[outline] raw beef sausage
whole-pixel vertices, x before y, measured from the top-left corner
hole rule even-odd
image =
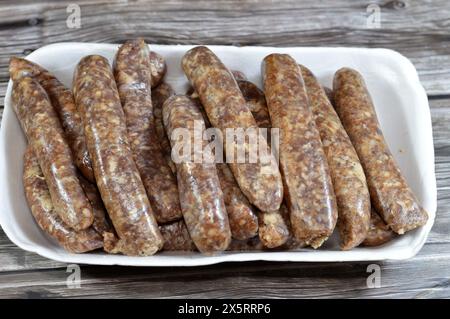
[[[150,65],[150,74],[151,72],[150,83],[151,87],[154,88],[158,86],[162,81],[165,74],[166,74],[167,68],[165,60],[161,55],[153,51],[149,51]]]
[[[182,215],[178,196],[177,181],[163,155],[156,131],[151,97],[150,76],[151,69],[147,44],[141,39],[128,41],[119,48],[115,62],[114,73],[125,116],[129,142],[132,150],[134,159],[158,223],[164,223],[180,219]]]
[[[64,249],[72,253],[81,253],[101,248],[103,245],[101,236],[91,227],[84,230],[76,231],[66,226],[55,211],[50,195],[48,187],[38,161],[32,150],[32,146],[28,146],[24,155],[24,159],[23,182],[27,201],[33,216],[41,229],[56,240]]]
[[[166,134],[163,122],[162,115],[162,107],[164,103],[170,96],[175,95],[175,92],[169,84],[163,82],[154,89],[152,89],[152,102],[154,114],[155,127],[158,138],[162,151],[167,163],[171,169],[174,174],[176,174],[176,167],[171,158],[171,148],[169,139]]]
[[[163,240],[159,230],[137,168],[133,160],[131,149],[127,137],[125,118],[111,68],[106,58],[96,55],[92,55],[83,58],[79,63],[74,74],[74,95],[84,123],[87,146],[92,159],[95,178],[103,201],[119,238],[116,250],[128,255],[139,255],[143,256],[155,254],[163,245]]]
[[[22,77],[14,82],[12,93],[13,107],[31,146],[38,159],[48,185],[55,210],[66,225],[76,230],[86,229],[92,224],[94,217],[91,206],[80,185],[70,149],[65,139],[64,133],[58,118],[44,89],[33,77]]]
[[[362,246],[379,246],[384,244],[388,242],[393,239],[396,235],[375,211],[372,208],[370,225],[368,233],[365,239],[362,243]]]
[[[267,248],[284,247],[287,245],[293,246],[287,243],[293,242],[292,235],[286,222],[287,221],[281,213],[286,210],[286,206],[282,204],[279,210],[267,213],[259,212],[259,237],[262,244]],[[263,91],[258,88],[254,83],[244,80],[237,80],[240,89],[247,103],[248,107],[252,113],[259,128],[265,128],[270,129],[271,127],[270,117]],[[269,130],[267,133],[267,140],[270,147],[271,142],[271,136]],[[255,245],[249,245],[252,247]]]
[[[285,199],[289,210],[293,233],[296,239],[317,249],[331,234],[335,226],[337,218],[337,207],[327,163],[320,138],[310,107],[300,69],[293,58],[285,54],[272,54],[264,58],[263,65],[263,81],[272,127],[280,129],[280,138],[279,147],[280,165],[285,191]]]
[[[225,206],[227,211],[232,237],[235,239],[242,240],[254,237],[258,232],[258,219],[255,210],[244,195],[237,184],[235,179],[227,163],[217,163],[217,169],[220,185],[223,193]]]
[[[349,250],[359,245],[365,238],[368,231],[370,220],[370,197],[364,173],[358,157],[354,148],[350,140],[324,90],[312,72],[307,68],[300,65],[302,76],[304,80],[308,97],[317,128],[320,134],[323,147],[328,163],[337,203],[338,209],[338,220],[337,225],[339,230],[341,242],[341,248],[344,250]]]
[[[387,145],[381,130],[373,104],[363,78],[357,71],[349,68],[342,68],[335,73],[333,87],[336,110],[357,152],[365,173],[373,206],[383,219],[394,232],[401,234],[425,224],[428,218],[426,211],[421,207],[400,171]]]
[[[232,74],[212,51],[202,45],[187,51],[182,60],[182,67],[194,89],[198,94],[202,104],[206,111],[209,120],[213,126],[220,129],[224,135],[227,128],[245,130],[249,128],[258,130],[256,123],[246,103]],[[274,211],[279,209],[282,200],[283,186],[275,158],[269,154],[268,159],[263,161],[259,157],[256,163],[239,163],[234,162],[229,164],[239,186],[249,201],[263,211]],[[247,152],[251,145],[245,140],[241,146]],[[259,145],[260,149],[268,149],[264,139],[259,141],[264,145]],[[231,145],[225,146],[229,149],[233,148],[233,141]]]
[[[184,220],[177,221],[159,226],[162,235],[164,239],[164,243],[163,250],[168,251],[195,251],[196,247],[190,236]]]
[[[181,144],[180,136],[174,135],[179,129],[183,129],[190,134],[191,146],[190,159],[181,159],[176,161],[178,186],[182,213],[192,239],[199,250],[205,253],[224,250],[228,247],[231,236],[230,227],[221,189],[214,161],[211,154],[199,154],[195,147],[192,147],[196,133],[202,136],[205,129],[205,125],[200,111],[195,103],[189,98],[185,96],[173,96],[164,103],[163,110],[163,121],[173,149]],[[201,152],[209,142],[202,139]],[[196,124],[200,126],[201,132],[193,132]],[[195,157],[200,155],[201,163],[195,162]]]
[[[94,182],[94,178],[91,161],[85,141],[82,120],[77,110],[71,90],[66,87],[53,75],[49,71],[34,63],[22,58],[11,57],[9,69],[12,80],[17,80],[21,77],[28,76],[35,78],[44,89],[48,95],[55,111],[58,115],[68,144],[72,152],[74,163],[89,181]]]

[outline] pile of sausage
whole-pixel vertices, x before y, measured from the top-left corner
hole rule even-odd
[[[336,71],[332,90],[322,87],[312,72],[286,54],[269,54],[262,62],[263,92],[239,71],[230,71],[211,50],[203,46],[193,47],[181,60],[182,67],[192,87],[183,95],[177,95],[163,80],[167,67],[163,57],[151,51],[142,39],[127,41],[118,49],[113,66],[102,56],[92,55],[82,58],[75,70],[72,90],[66,87],[49,71],[25,59],[14,57],[10,59],[10,75],[13,82],[12,98],[14,110],[28,141],[24,159],[23,179],[27,201],[38,226],[69,252],[80,253],[103,248],[104,252],[140,256],[152,255],[161,250],[199,251],[205,253],[225,251],[295,249],[308,246],[319,248],[338,226],[341,249],[348,250],[360,245],[373,246],[380,245],[401,234],[425,224],[428,217],[404,179],[384,140],[371,99],[361,75],[355,70],[344,68]],[[193,130],[195,123],[201,123],[201,130],[213,127],[223,131],[228,128],[279,128],[278,161],[270,151],[268,160],[248,163],[232,162],[215,163],[213,159],[200,162],[172,161],[171,150],[177,141],[172,132],[180,128]],[[272,141],[268,138],[259,142],[270,148]]]

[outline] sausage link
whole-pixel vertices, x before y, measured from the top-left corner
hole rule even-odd
[[[158,226],[164,239],[164,243],[163,250],[168,251],[195,251],[196,247],[190,236],[184,220],[181,220]]]
[[[255,210],[244,195],[237,184],[233,175],[227,163],[219,163],[216,165],[220,184],[220,186],[223,192],[224,201],[229,220],[232,237],[235,239],[242,240],[254,237],[258,232],[258,219]]]
[[[268,248],[273,248],[278,247],[286,243],[289,237],[289,231],[287,226],[282,216],[278,210],[273,212],[264,212],[259,214],[258,218],[259,222],[259,237],[264,246]]]
[[[384,244],[395,238],[396,235],[375,211],[372,209],[371,213],[371,217],[369,230],[367,235],[365,239],[362,243],[362,246],[366,246],[370,247],[375,246],[379,246]]]
[[[171,149],[170,142],[165,131],[162,116],[162,107],[164,103],[170,96],[175,95],[175,92],[169,84],[163,82],[154,89],[152,89],[151,95],[154,114],[155,127],[156,131],[163,155],[173,174],[176,174],[176,167],[171,158]]]
[[[100,195],[96,186],[91,183],[80,174],[79,173],[78,177],[80,184],[84,191],[93,209],[94,219],[92,226],[98,233],[102,235],[105,233],[114,233],[114,230],[107,218],[107,213]]]
[[[228,251],[237,252],[254,251],[258,251],[266,249],[263,245],[259,237],[255,235],[255,237],[243,240],[241,240],[233,239],[230,244],[227,250]]]
[[[324,85],[323,89],[328,99],[333,107],[334,107],[334,95],[333,90],[328,87],[325,87]]]
[[[52,237],[66,250],[72,253],[81,253],[98,249],[102,247],[102,237],[91,227],[84,230],[76,231],[66,226],[55,211],[47,184],[37,158],[34,154],[31,146],[28,146],[25,152],[24,157],[23,182],[27,201],[33,216],[40,228],[46,233]]]
[[[91,225],[94,218],[91,206],[83,191],[77,178],[76,169],[73,163],[70,149],[66,141],[58,118],[45,91],[36,80],[30,77],[22,77],[14,82],[12,96],[13,107],[25,133],[39,161],[48,185],[55,210],[64,222],[70,227],[76,230],[85,229]]]
[[[370,217],[370,197],[363,169],[355,150],[350,140],[324,90],[317,80],[313,73],[307,68],[300,64],[301,71],[305,84],[308,97],[317,128],[320,134],[323,147],[327,160],[336,198],[338,209],[338,220],[337,225],[340,233],[341,245],[341,249],[346,250],[351,249],[359,245],[365,238],[369,229]]]
[[[258,88],[255,84],[249,81],[243,80],[238,80],[237,82],[242,93],[247,103],[247,105],[251,112],[254,117],[258,127],[263,128],[271,128],[270,117],[266,102],[265,96],[263,91]],[[270,140],[268,140],[268,141],[270,145]]]
[[[336,110],[357,152],[365,173],[373,206],[383,219],[394,232],[401,234],[425,224],[428,218],[427,212],[421,207],[400,171],[384,139],[371,98],[361,75],[356,71],[349,68],[342,68],[336,72],[333,85]]]
[[[284,217],[282,213],[287,210],[285,205],[281,204],[279,211],[270,212],[267,216],[264,212],[259,212],[259,238],[266,248],[271,248],[280,247],[280,249],[293,246],[295,241],[289,231],[288,220]],[[258,88],[254,83],[244,80],[238,80],[237,82],[250,110],[254,117],[259,128],[271,128],[270,116],[263,91]],[[270,147],[271,142],[270,134],[267,134],[267,140]]]
[[[83,58],[78,64],[74,76],[74,96],[84,122],[86,140],[89,152],[93,161],[94,174],[102,199],[119,238],[117,249],[128,255],[151,255],[157,252],[163,245],[163,240],[159,230],[137,168],[133,160],[131,150],[127,138],[127,131],[123,112],[113,75],[108,60],[100,56],[92,55]]]
[[[11,57],[9,69],[13,81],[17,80],[21,77],[28,76],[35,78],[44,89],[48,95],[54,109],[58,115],[67,141],[72,152],[74,163],[89,181],[94,182],[94,178],[91,161],[85,141],[82,120],[77,110],[71,90],[66,87],[53,75],[49,71],[34,63],[22,58]]]
[[[224,201],[228,216],[232,237],[233,239],[244,240],[253,237],[258,233],[258,219],[254,209],[239,187],[227,163],[217,163],[216,167],[220,184],[223,194]],[[191,98],[191,99],[201,112],[206,128],[212,127],[201,103],[198,98]]]
[[[150,70],[151,76],[149,76],[150,78],[150,82],[151,88],[154,88],[158,86],[162,81],[167,71],[167,66],[164,57],[163,57],[159,54],[153,51],[149,51],[150,66]]]
[[[293,58],[285,54],[272,54],[264,58],[263,65],[263,79],[266,98],[271,120],[272,126],[280,129],[280,140],[279,147],[280,165],[285,191],[285,198],[290,214],[290,218],[295,238],[317,249],[330,236],[336,224],[337,216],[337,207],[327,163],[320,138],[310,107],[300,69]]]
[[[214,53],[205,47],[200,46],[187,51],[182,60],[182,67],[195,90],[198,94],[212,125],[218,128],[224,133],[227,128],[240,129],[257,128],[256,122],[247,106],[245,101],[233,76]],[[258,159],[257,163],[228,163],[242,191],[249,200],[253,204],[263,211],[274,211],[279,209],[282,200],[283,188],[280,174],[274,157],[269,155],[269,161],[262,161]],[[247,140],[243,146],[245,151],[249,150],[250,146]],[[263,149],[267,149],[267,145],[258,145]],[[266,144],[264,140],[259,143]]]
[[[196,163],[192,161],[182,161],[176,163],[179,194],[182,212],[191,237],[199,251],[204,252],[223,251],[228,247],[231,236],[229,222],[215,165],[212,158],[204,157],[209,154],[203,154],[203,163]],[[201,133],[202,137],[205,127],[201,112],[193,101],[185,96],[173,96],[164,103],[163,110],[163,119],[167,134],[171,137],[171,144],[173,148],[179,143],[177,137],[173,135],[175,129],[187,129],[191,136],[191,142],[194,142],[194,122],[201,125]],[[206,147],[208,141],[202,140],[202,150]],[[192,151],[190,155],[195,155]]]
[[[369,230],[365,239],[361,244],[361,246],[371,247],[380,246],[392,240],[396,236],[395,234],[377,213],[373,208],[370,217],[370,225]]]
[[[132,150],[134,159],[158,223],[164,223],[176,220],[182,217],[178,195],[177,182],[163,155],[156,131],[151,97],[150,76],[150,63],[147,44],[142,39],[128,41],[120,47],[116,56],[114,71],[115,77],[125,116],[129,142]]]

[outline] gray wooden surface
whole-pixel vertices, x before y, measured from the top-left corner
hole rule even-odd
[[[128,38],[143,36],[149,43],[172,44],[220,44],[286,46],[338,46],[383,47],[397,50],[409,58],[416,67],[429,97],[434,134],[438,196],[438,208],[436,221],[426,244],[416,257],[406,261],[377,262],[381,267],[381,288],[368,288],[366,283],[368,263],[321,263],[317,264],[256,262],[252,263],[232,263],[196,268],[137,268],[81,266],[81,288],[67,287],[67,266],[21,250],[9,241],[0,229],[0,297],[133,297],[142,298],[157,297],[200,298],[223,297],[319,297],[392,297],[421,298],[450,297],[450,19],[450,4],[447,0],[393,1],[318,1],[314,0],[300,1],[183,1],[179,0],[161,1],[56,1],[2,0],[0,4],[0,105],[1,109],[8,79],[7,66],[10,55],[22,55],[49,43],[66,41],[103,42],[121,42]],[[68,3],[77,3],[81,9],[81,29],[69,29],[66,25]],[[372,3],[378,5],[381,13],[380,28],[367,28],[367,6]]]

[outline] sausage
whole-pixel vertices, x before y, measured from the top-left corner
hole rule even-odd
[[[239,240],[233,239],[230,244],[227,250],[227,251],[238,252],[253,251],[264,250],[265,248],[257,235],[255,237],[243,240]]]
[[[214,53],[204,46],[198,46],[188,51],[182,59],[182,67],[190,82],[197,93],[212,125],[225,133],[226,128],[235,129],[257,129],[256,122],[247,106],[245,101],[233,76]],[[228,163],[239,186],[249,201],[263,211],[274,211],[279,209],[282,200],[283,186],[275,158],[270,154],[267,161],[262,161],[259,157],[256,163]],[[243,145],[238,145],[247,151],[250,147],[248,141],[244,141]],[[263,139],[258,146],[263,149],[268,149]],[[230,145],[226,145],[227,149],[234,148],[232,141]]]
[[[164,158],[174,174],[176,174],[176,167],[171,158],[171,148],[169,139],[166,134],[162,118],[162,107],[164,103],[170,96],[175,95],[175,92],[169,84],[163,82],[154,89],[152,89],[151,95],[154,114],[155,127],[158,138]]]
[[[191,237],[198,249],[205,253],[224,250],[228,247],[231,236],[230,227],[221,189],[214,161],[209,154],[203,154],[202,164],[192,161],[193,152],[191,152],[191,161],[187,160],[176,162],[179,195],[183,216]],[[201,132],[195,132],[203,135],[205,125],[200,111],[195,103],[186,96],[173,96],[164,102],[163,111],[163,119],[165,128],[173,147],[180,143],[178,137],[173,134],[176,129],[187,129],[191,136],[191,142],[194,142],[194,121],[201,126]],[[202,139],[202,150],[206,147],[208,142]]]
[[[80,184],[84,191],[93,209],[94,219],[92,226],[98,233],[102,235],[105,233],[114,233],[112,226],[107,218],[107,213],[97,188],[94,184],[91,183],[80,174],[79,173],[78,177]]]
[[[12,57],[10,60],[10,64],[9,68],[12,80],[15,81],[24,76],[29,76],[35,78],[44,89],[50,99],[51,103],[59,118],[68,144],[72,152],[74,163],[89,181],[94,182],[94,178],[91,161],[84,138],[84,131],[81,118],[77,110],[71,90],[66,87],[53,75],[49,71],[34,63],[22,58]]]
[[[151,72],[150,80],[151,88],[154,88],[158,86],[162,81],[167,71],[167,66],[164,57],[163,57],[159,54],[153,51],[149,51],[150,67],[150,74]]]
[[[128,41],[119,48],[115,59],[114,73],[125,116],[129,142],[133,153],[133,157],[139,172],[158,223],[164,223],[180,219],[182,215],[178,195],[177,182],[163,155],[156,131],[151,97],[150,76],[151,70],[147,44],[141,39]]]
[[[304,80],[308,97],[317,128],[320,134],[323,147],[326,156],[338,207],[338,220],[337,225],[339,230],[341,242],[341,248],[344,250],[349,250],[359,245],[365,238],[369,229],[370,217],[370,197],[363,169],[355,150],[348,136],[326,94],[314,75],[308,68],[300,65],[302,76]]]
[[[55,210],[62,220],[70,227],[76,230],[87,229],[92,223],[94,218],[92,208],[81,187],[76,174],[76,169],[73,163],[70,149],[65,139],[63,130],[57,116],[45,91],[37,81],[30,77],[23,77],[14,81],[12,93],[13,107],[31,146],[38,159],[47,182]]]
[[[184,221],[181,220],[159,226],[164,242],[163,251],[195,251],[196,247],[189,234],[189,232]]]
[[[111,68],[106,58],[96,55],[92,55],[83,58],[78,64],[74,76],[74,93],[76,104],[82,115],[85,131],[86,143],[93,162],[94,173],[98,188],[105,206],[120,240],[117,244],[117,250],[127,255],[139,255],[143,256],[155,254],[163,245],[163,240],[159,230],[137,168],[133,160],[132,153],[127,137],[127,131],[123,111]]]
[[[273,248],[278,247],[284,244],[288,240],[289,236],[289,232],[288,228],[281,215],[279,211],[272,212],[265,212],[258,215],[259,221],[259,237],[264,246],[268,248]]]
[[[375,211],[373,208],[371,212],[371,217],[369,230],[367,235],[361,245],[371,247],[383,245],[393,239],[396,235]]]
[[[252,206],[239,187],[227,163],[217,163],[216,165],[220,186],[222,190],[225,205],[228,216],[232,237],[233,239],[243,240],[254,237],[258,231],[258,220],[255,209]],[[192,102],[196,105],[202,114],[203,119],[205,123],[206,128],[212,127],[203,108],[198,98],[191,98]]]
[[[320,138],[310,107],[300,69],[293,58],[285,54],[272,54],[265,57],[263,63],[263,81],[272,127],[280,129],[280,140],[279,147],[280,165],[285,191],[285,200],[289,210],[293,233],[296,239],[317,249],[331,234],[336,224],[337,218],[337,207],[327,163]]]
[[[243,80],[238,80],[237,82],[242,93],[247,103],[247,105],[254,117],[258,127],[263,128],[271,128],[270,117],[265,98],[264,92],[258,88],[255,84],[249,81]],[[270,140],[268,140],[268,141],[270,145]]]
[[[231,70],[231,72],[236,81],[246,81],[247,79],[246,75],[242,72],[237,70]]]
[[[293,246],[294,241],[289,230],[288,221],[282,214],[286,209],[286,205],[282,204],[279,210],[271,212],[266,215],[265,213],[259,212],[259,237],[262,244],[267,248],[271,248],[280,247],[280,249]],[[254,117],[258,127],[270,129],[271,127],[270,117],[263,91],[258,88],[254,83],[244,80],[236,80],[251,112]],[[270,134],[267,134],[267,140],[270,147],[271,142]]]
[[[221,189],[223,193],[224,201],[229,220],[232,237],[235,239],[242,240],[248,239],[254,237],[258,232],[258,219],[255,210],[244,195],[237,184],[233,175],[230,169],[226,163],[218,163],[216,164]]]
[[[47,184],[37,158],[34,154],[31,146],[28,146],[25,152],[24,157],[23,182],[25,191],[25,195],[32,214],[38,225],[43,231],[52,237],[66,250],[72,253],[81,253],[98,249],[103,246],[102,237],[91,227],[84,230],[76,231],[66,226],[55,211]]]
[[[323,89],[328,99],[333,107],[334,107],[334,95],[333,90],[328,87],[325,87],[324,85]]]
[[[364,170],[373,206],[390,228],[399,235],[425,224],[428,218],[427,212],[421,207],[398,167],[387,145],[381,130],[373,104],[363,78],[357,71],[349,68],[342,68],[335,73],[333,87],[336,110],[356,150]]]

